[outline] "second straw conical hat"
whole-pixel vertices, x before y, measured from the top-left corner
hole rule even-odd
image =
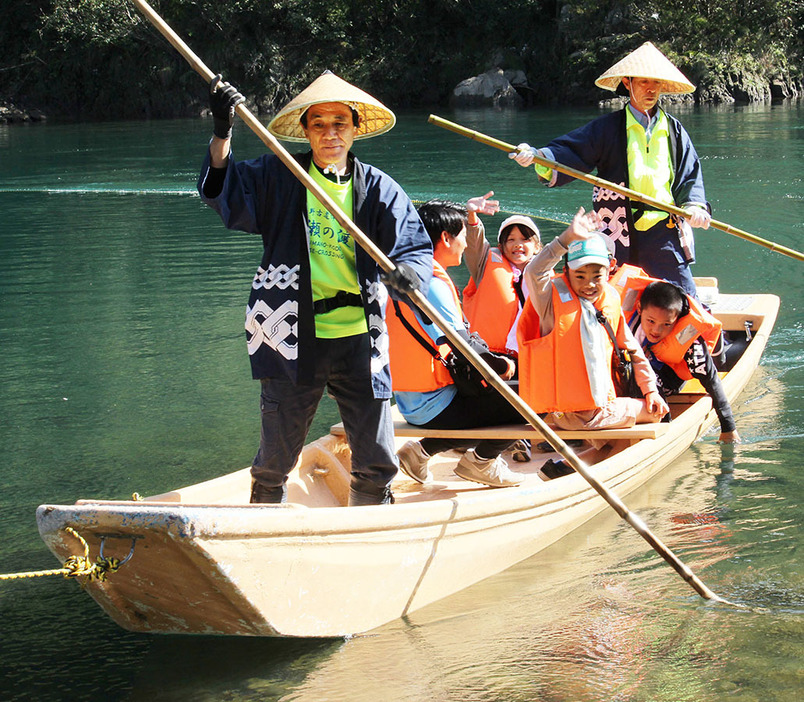
[[[394,113],[369,94],[347,82],[329,71],[326,71],[296,97],[287,104],[269,123],[268,130],[277,137],[285,141],[300,142],[307,142],[300,120],[301,115],[312,105],[333,102],[345,103],[356,110],[360,117],[360,123],[355,133],[355,140],[378,135],[391,129],[397,121]]]
[[[663,82],[661,93],[694,93],[695,87],[684,75],[665,55],[650,42],[646,42],[606,71],[594,82],[597,86],[605,89],[614,91],[624,77],[637,77],[654,79]]]

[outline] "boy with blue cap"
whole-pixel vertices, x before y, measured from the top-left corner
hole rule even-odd
[[[600,218],[595,212],[585,213],[581,207],[565,231],[541,250],[527,266],[525,276],[530,294],[518,326],[519,350],[520,395],[538,413],[550,413],[546,420],[557,428],[566,430],[622,428],[645,422],[659,422],[669,410],[658,391],[655,375],[623,317],[618,292],[608,282],[610,255],[607,245],[599,232]],[[612,376],[615,354],[613,335],[619,348],[627,351],[632,359],[635,379],[643,398],[617,397]],[[608,454],[602,445],[594,446],[594,455],[585,457],[590,463],[600,460]],[[563,274],[553,277],[550,272],[565,254],[566,260]],[[572,469],[559,463],[559,475]]]

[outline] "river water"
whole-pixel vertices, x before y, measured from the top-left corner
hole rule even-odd
[[[496,577],[368,634],[344,640],[256,640],[130,634],[113,624],[75,582],[56,577],[0,582],[0,700],[545,700],[700,701],[796,699],[804,689],[804,581],[802,577],[804,358],[802,327],[803,264],[713,229],[698,236],[697,275],[715,275],[726,292],[772,292],[782,297],[782,310],[762,365],[734,411],[744,443],[735,450],[717,445],[714,429],[655,481],[625,501],[716,593],[751,606],[745,610],[705,604],[617,517],[605,513],[540,554]],[[58,566],[39,538],[34,513],[39,503],[71,503],[82,497],[127,498],[134,492],[150,495],[245,467],[257,446],[258,387],[250,378],[242,325],[248,286],[261,254],[257,238],[227,231],[195,195],[195,179],[212,125],[202,120],[138,123],[0,126],[0,486],[0,574]],[[680,114],[702,157],[707,189],[717,219],[800,251],[804,240],[804,113],[797,105],[696,109]],[[498,151],[427,124],[425,113],[405,113],[391,134],[355,145],[358,156],[392,174],[416,200],[439,196],[461,201],[493,188],[506,210],[544,217],[543,238],[554,237],[579,205],[589,206],[590,186],[579,183],[550,192]],[[536,146],[594,116],[594,111],[444,111],[439,115],[513,144],[525,139]],[[254,156],[265,148],[240,124],[235,131],[236,157]],[[333,406],[324,403],[315,426],[318,435],[336,419]]]

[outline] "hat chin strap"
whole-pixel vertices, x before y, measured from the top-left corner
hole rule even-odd
[[[642,110],[641,108],[637,107],[634,101],[634,97],[632,88],[633,82],[633,77],[627,77],[628,83],[627,87],[629,95],[629,103],[636,109],[640,112],[647,115],[649,118],[651,115],[649,111]],[[656,104],[654,107],[658,106],[658,97]],[[623,77],[622,81],[626,80]]]
[[[340,179],[341,175],[335,163],[331,163],[324,168],[323,171],[324,174],[330,174],[335,175],[336,179],[338,185],[342,185]]]

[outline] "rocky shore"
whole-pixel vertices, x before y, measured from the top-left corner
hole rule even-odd
[[[662,97],[663,104],[743,104],[797,100],[804,97],[804,86],[802,82],[781,74],[770,78],[740,70],[733,70],[720,75],[703,76],[694,95],[667,95]],[[449,101],[451,107],[477,107],[526,108],[539,103],[524,71],[494,67],[480,74],[465,79],[453,88]],[[47,115],[39,109],[33,108],[25,109],[7,100],[0,100],[0,124],[37,123],[47,121]],[[596,100],[599,107],[619,107],[625,100],[620,96],[605,97],[604,91],[591,87],[582,102],[595,105]]]
[[[0,124],[5,124],[31,122],[41,122],[47,119],[46,115],[38,109],[24,110],[13,104],[3,100],[0,103]]]
[[[770,78],[741,70],[732,70],[719,75],[701,77],[695,94],[680,96],[664,96],[663,101],[668,103],[711,104],[746,104],[799,99],[804,96],[804,84],[787,76],[779,75]],[[455,86],[450,97],[450,105],[456,107],[520,107],[532,105],[534,92],[522,70],[505,70],[499,67],[495,67],[483,73],[466,79]],[[603,98],[598,102],[599,106],[616,106],[624,101],[621,97]],[[602,95],[604,91],[590,86],[586,101],[592,104],[595,93]]]

